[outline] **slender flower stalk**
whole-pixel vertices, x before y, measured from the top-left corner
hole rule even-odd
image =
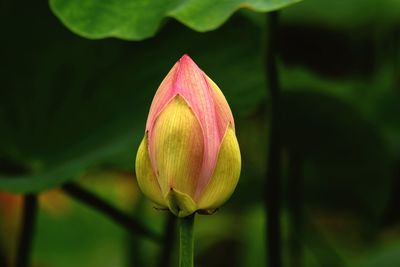
[[[193,215],[179,219],[180,237],[180,261],[179,266],[182,267],[193,267],[194,265],[194,240],[193,235],[195,215],[193,213]]]

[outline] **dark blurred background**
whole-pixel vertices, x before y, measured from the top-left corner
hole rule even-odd
[[[1,0],[0,9],[0,266],[9,266],[14,261],[20,224],[21,192],[39,192],[39,213],[33,246],[33,267],[156,266],[161,249],[160,245],[120,227],[92,209],[70,198],[58,189],[61,184],[72,179],[160,233],[163,229],[168,213],[155,210],[138,190],[134,175],[134,159],[139,142],[143,136],[146,117],[154,93],[168,71],[181,55],[188,53],[209,76],[220,86],[232,108],[243,159],[243,168],[239,184],[231,200],[213,216],[198,216],[196,224],[196,266],[266,266],[264,190],[268,133],[266,108],[269,102],[264,76],[265,14],[242,10],[236,13],[219,29],[204,33],[194,32],[173,19],[165,20],[156,36],[139,42],[131,42],[114,39],[88,40],[73,34],[53,15],[46,1],[21,1]],[[372,0],[330,1],[307,0],[282,11],[280,15],[279,44],[279,73],[282,86],[282,132],[284,163],[283,212],[282,217],[284,266],[323,266],[390,267],[400,265],[400,0]],[[177,246],[173,250],[173,263],[177,260]]]

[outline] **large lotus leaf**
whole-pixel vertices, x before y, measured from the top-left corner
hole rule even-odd
[[[58,18],[70,29],[77,34],[88,38],[95,39],[109,37],[114,37],[131,40],[141,40],[149,37],[155,34],[163,20],[168,17],[174,18],[191,28],[198,31],[207,31],[215,29],[222,25],[235,11],[241,8],[246,8],[261,12],[266,12],[280,9],[302,0],[221,0],[217,1],[213,0],[138,0],[133,1],[129,0],[109,0],[105,1],[93,0],[50,0],[50,4],[51,8]]]
[[[52,15],[45,3],[27,1],[22,9],[19,3],[8,1],[2,6],[1,27],[3,37],[0,50],[2,61],[0,100],[0,190],[16,192],[42,191],[58,185],[76,176],[91,167],[123,161],[129,163],[132,171],[137,146],[144,133],[144,125],[151,100],[159,84],[172,66],[184,53],[188,53],[209,75],[221,88],[230,103],[234,113],[238,117],[251,113],[265,97],[263,82],[260,31],[241,17],[237,17],[219,30],[205,34],[196,33],[177,23],[169,23],[157,37],[140,43],[130,43],[114,39],[92,41],[80,38],[65,30]]]

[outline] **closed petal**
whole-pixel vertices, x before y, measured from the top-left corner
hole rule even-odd
[[[148,147],[147,134],[143,139],[140,145],[137,153],[136,162],[136,171],[137,181],[140,188],[145,195],[151,200],[160,206],[167,207],[167,204],[163,197],[157,178],[154,173],[151,165]]]
[[[209,183],[203,192],[198,203],[198,209],[203,210],[212,210],[217,208],[225,202],[233,193],[239,179],[241,167],[241,160],[240,151],[233,127],[229,126],[226,132],[221,145],[215,170]]]
[[[177,95],[165,108],[160,114],[155,123],[153,131],[153,143],[155,160],[158,180],[164,197],[173,189],[193,197],[201,169],[203,160],[203,137],[199,122],[183,97]]]
[[[203,134],[204,154],[202,167],[196,190],[195,199],[196,201],[200,193],[209,180],[213,172],[216,162],[218,150],[222,139],[223,133],[218,131],[215,108],[212,95],[212,91],[206,79],[206,75],[204,73],[189,56],[185,55],[179,60],[179,68],[177,72],[175,84],[176,90],[186,99],[194,114],[198,120]]]

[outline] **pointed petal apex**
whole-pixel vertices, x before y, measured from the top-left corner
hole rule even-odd
[[[192,60],[188,54],[184,54],[179,60],[178,62],[181,64],[192,64],[198,68],[198,67],[194,61]]]

